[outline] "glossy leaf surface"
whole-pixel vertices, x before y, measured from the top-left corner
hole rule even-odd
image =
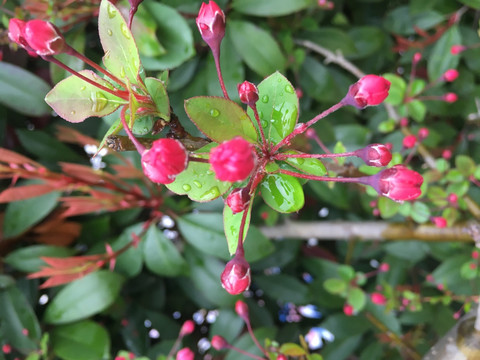
[[[304,9],[313,3],[309,0],[297,0],[293,1],[289,0],[264,0],[260,2],[256,0],[234,0],[232,6],[237,11],[244,14],[258,16],[267,16],[271,17],[276,16],[284,16]]]
[[[159,116],[166,120],[170,120],[170,105],[168,96],[166,88],[162,81],[154,78],[149,77],[145,79],[145,84],[149,93],[151,96],[156,106]]]
[[[286,163],[295,168],[303,173],[318,176],[325,176],[327,173],[325,166],[319,159],[313,158],[289,158],[283,161],[287,162]],[[291,154],[301,154],[300,152],[291,150],[284,153]]]
[[[302,187],[297,179],[291,176],[282,174],[268,174],[259,185],[259,189],[264,200],[270,207],[279,212],[286,213],[294,212],[300,210],[304,204],[304,193]]]

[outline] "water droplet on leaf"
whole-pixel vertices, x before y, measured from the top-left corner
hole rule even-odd
[[[264,128],[266,128],[268,126],[268,122],[266,120],[262,120],[261,122],[261,126]]]
[[[297,162],[300,166],[301,165],[303,164],[305,160],[302,158],[297,158]]]
[[[96,93],[92,92],[91,95],[90,99],[92,102],[92,111],[97,112],[99,112],[105,108],[108,103],[108,100],[102,92],[98,91]]]
[[[197,188],[202,188],[202,184],[197,180],[194,180],[193,183]]]
[[[191,186],[188,184],[184,184],[182,187],[185,192],[187,192],[191,190]]]
[[[116,16],[117,12],[117,11],[113,5],[109,4],[107,6],[107,12],[110,19],[114,18]]]
[[[293,94],[294,92],[294,90],[292,86],[290,85],[286,85],[285,87],[285,91],[288,93]]]
[[[122,23],[121,26],[121,31],[124,36],[128,39],[132,38],[131,37],[130,32],[126,24],[124,23]]]
[[[220,115],[220,111],[216,109],[211,109],[210,111],[210,115],[213,117],[218,117]]]
[[[112,37],[113,33],[111,29],[107,29],[107,33],[110,37],[111,35]]]
[[[211,200],[220,196],[220,192],[217,186],[215,186],[213,187],[204,193],[200,195],[201,200],[202,200],[206,201]]]
[[[269,99],[269,96],[268,95],[264,95],[261,100],[262,100],[263,103],[268,103]]]
[[[123,66],[121,66],[120,69],[120,75],[121,77],[125,77],[126,75],[125,70]]]
[[[81,89],[79,90],[84,91],[86,88],[86,86],[83,86],[79,88]]]
[[[259,118],[262,119],[264,115],[262,111],[259,111],[258,114]]]

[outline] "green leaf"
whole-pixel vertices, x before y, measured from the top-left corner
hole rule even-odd
[[[366,297],[365,292],[361,289],[357,287],[352,287],[348,292],[347,298],[347,302],[351,305],[352,305],[355,311],[360,311],[365,307],[366,301]]]
[[[398,105],[402,104],[405,96],[407,86],[405,81],[397,75],[389,73],[383,75],[384,78],[388,80],[391,84],[388,97],[384,101],[392,105]]]
[[[44,195],[24,200],[9,203],[6,208],[3,226],[3,238],[5,239],[14,237],[19,235],[38,223],[50,213],[55,207],[60,194],[59,192],[52,192]]]
[[[21,291],[15,286],[10,286],[4,289],[0,288],[0,319],[2,319],[3,339],[5,341],[25,355],[29,352],[38,349],[38,345],[41,335],[41,329],[35,314],[29,303]],[[25,336],[22,332],[23,328],[28,330],[28,336]]]
[[[265,275],[255,276],[254,280],[257,286],[264,291],[265,295],[277,301],[286,302],[292,302],[296,304],[307,304],[310,300],[309,288],[294,277],[283,274],[278,275]]]
[[[253,341],[251,335],[247,333],[245,333],[232,344],[232,345],[249,353],[253,353],[259,357],[263,357],[264,354],[260,350]],[[269,339],[274,339],[277,332],[277,329],[273,327],[269,328],[259,328],[255,329],[254,334],[260,344],[264,344]],[[233,350],[229,350],[227,355],[223,360],[245,360],[246,356]]]
[[[99,148],[100,149],[102,149],[105,145],[108,137],[112,135],[116,135],[123,129],[123,125],[120,118],[117,118],[112,124],[106,132],[103,138],[100,143]],[[130,117],[127,113],[126,118]]]
[[[210,168],[210,164],[190,161],[186,169],[176,177],[175,181],[166,185],[167,188],[177,194],[182,195],[186,195],[192,200],[200,202],[205,202],[213,200],[224,194],[230,187],[231,183],[217,180],[214,173]],[[210,143],[195,152],[202,153],[209,152],[211,148],[212,148],[218,145],[215,143]],[[205,158],[205,156],[200,157]]]
[[[43,99],[50,89],[50,85],[42,79],[19,67],[5,62],[0,62],[0,92],[0,104],[12,109],[22,114],[30,116],[40,116],[49,114],[50,110]]]
[[[438,79],[444,74],[446,70],[458,67],[460,56],[450,54],[451,45],[462,44],[460,33],[457,25],[450,27],[435,44],[429,58],[427,65],[428,74],[431,81],[434,81]]]
[[[324,164],[318,159],[314,158],[289,158],[284,161],[290,165],[303,173],[312,175],[317,176],[323,176],[327,175],[327,171]],[[294,150],[290,150],[285,152],[287,154],[302,154],[299,152]]]
[[[466,155],[459,155],[455,157],[455,165],[458,170],[463,176],[468,177],[472,175],[475,171],[476,167],[475,163],[472,158]]]
[[[185,100],[185,109],[189,117],[195,124],[199,130],[209,138],[218,143],[231,139],[237,136],[241,137],[248,141],[253,142],[257,142],[257,132],[250,119],[243,109],[239,105],[232,101],[224,98],[218,97],[199,96]]]
[[[139,6],[132,23],[132,27],[131,30],[134,36],[135,41],[141,56],[148,56],[152,57],[159,56],[166,54],[166,51],[160,42],[156,34],[157,29],[157,25],[153,16],[146,8],[145,6]]]
[[[427,222],[430,218],[431,214],[430,215],[430,210],[427,205],[421,202],[417,201],[412,205],[412,210],[410,215],[415,222],[419,223],[423,223]]]
[[[247,15],[271,17],[278,16],[282,16],[294,13],[304,9],[311,5],[311,0],[264,0],[260,2],[256,0],[234,0],[232,4],[233,9],[239,12]]]
[[[400,205],[400,204],[388,198],[384,197],[379,197],[378,202],[378,207],[382,218],[387,219],[392,217],[398,212]]]
[[[327,279],[324,283],[324,287],[329,293],[334,294],[342,294],[347,288],[347,284],[344,280],[336,278],[329,278],[331,279]]]
[[[235,47],[238,53],[243,59],[247,66],[260,75],[264,77],[276,71],[283,71],[286,66],[286,58],[282,53],[279,46],[270,33],[249,22],[233,20],[227,23],[227,32],[232,40]]]
[[[77,77],[72,75],[58,83],[46,96],[45,100],[55,111],[60,116],[66,120],[74,123],[81,122],[85,119],[92,116],[101,117],[109,114],[116,110],[120,105],[128,103],[126,101],[109,93],[99,89],[96,86],[92,85]],[[113,89],[112,85],[105,80],[97,76],[93,71],[88,70],[84,70],[79,72],[84,76],[110,89]]]
[[[458,0],[462,3],[477,10],[480,10],[480,0]]]
[[[346,31],[341,30],[337,28],[333,27],[322,26],[320,29],[316,29],[307,33],[305,38],[314,42],[334,52],[334,53],[341,52],[343,56],[347,56],[356,55],[358,52],[355,42],[353,40]]]
[[[445,16],[437,11],[430,10],[414,13],[412,13],[410,6],[406,5],[404,6],[396,7],[385,16],[383,23],[385,29],[392,33],[404,35],[412,35],[416,34],[415,29],[418,28],[423,30],[427,30],[444,21],[445,21]]]
[[[187,269],[187,263],[182,257],[180,253],[171,240],[167,239],[163,233],[155,226],[150,226],[146,234],[146,238],[144,242],[143,252],[144,252],[145,263],[148,269],[157,275],[168,276],[170,277],[179,275],[185,273]]]
[[[110,339],[107,330],[102,326],[90,320],[87,320],[71,324],[58,326],[51,331],[51,344],[53,352],[59,357],[64,360],[80,360],[103,359],[109,358],[110,350]]]
[[[155,78],[147,77],[144,82],[149,94],[150,94],[156,106],[158,112],[158,116],[166,120],[170,120],[170,104],[165,84],[161,81]]]
[[[166,53],[159,56],[153,57],[142,57],[142,62],[146,69],[151,70],[162,70],[176,68],[190,58],[195,54],[194,44],[192,31],[189,25],[182,15],[178,13],[178,11],[171,7],[157,2],[150,1],[142,4],[155,19],[158,27],[156,32],[158,37],[161,41]]]
[[[354,279],[356,275],[355,271],[352,266],[348,265],[340,265],[337,270],[339,275],[342,279],[346,281],[350,281]]]
[[[416,121],[421,123],[424,119],[427,111],[427,109],[425,105],[422,101],[418,100],[411,100],[413,101],[409,101],[406,105],[408,110],[409,115]]]
[[[85,30],[83,27],[73,31],[70,31],[64,35],[67,43],[78,52],[83,54],[85,49],[85,42],[86,38],[85,34]],[[80,71],[84,69],[85,63],[80,59],[74,56],[64,53],[55,56],[55,58],[63,63],[72,69],[76,71]],[[53,63],[50,63],[50,75],[54,84],[55,84],[66,78],[72,74],[64,69]]]
[[[140,60],[137,47],[131,32],[125,20],[117,8],[109,0],[102,0],[100,7],[98,19],[99,35],[105,54],[103,60],[105,67],[112,73],[121,80],[128,79],[129,84],[138,84],[138,77],[140,69]]]
[[[271,208],[279,212],[286,213],[295,212],[301,209],[304,204],[304,193],[302,187],[297,179],[291,176],[282,174],[270,174],[265,176],[259,186],[259,190],[264,200]]]
[[[298,99],[293,87],[289,81],[278,71],[263,80],[258,86],[259,94],[259,100],[256,105],[259,116],[266,138],[275,144],[279,142],[293,131],[298,119]],[[256,121],[252,110],[249,108],[247,111],[252,120],[256,125]]]
[[[49,304],[45,310],[44,321],[49,324],[63,324],[87,318],[104,310],[110,306],[117,298],[125,279],[119,274],[105,270],[99,270],[69,284],[62,288]]]
[[[22,272],[31,273],[39,271],[41,267],[48,265],[39,257],[67,257],[72,255],[75,253],[74,249],[56,246],[42,245],[33,245],[18,249],[8,254],[4,261],[17,270]]]
[[[142,246],[138,246],[137,248],[130,246],[129,248],[117,257],[115,268],[115,271],[130,278],[140,275],[143,265],[143,259]],[[125,228],[120,236],[110,244],[115,252],[132,242],[131,234],[134,233],[138,234],[142,232],[143,223],[139,223]]]
[[[365,58],[372,55],[379,50],[384,46],[386,37],[384,32],[381,28],[373,26],[356,26],[351,29],[348,33],[349,36],[353,41],[358,52],[350,57],[357,58]]]
[[[302,347],[297,344],[293,343],[283,343],[279,350],[279,353],[289,356],[299,357],[302,356],[306,355],[306,351]]]
[[[225,234],[227,241],[229,252],[232,256],[234,254],[237,248],[239,239],[240,230],[241,222],[244,212],[247,211],[247,213],[242,236],[242,241],[244,241],[248,233],[250,222],[253,199],[251,199],[247,209],[239,213],[233,214],[229,206],[225,204],[223,212],[223,221]]]

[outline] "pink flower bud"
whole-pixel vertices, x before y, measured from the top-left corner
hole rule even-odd
[[[381,272],[388,272],[390,268],[390,265],[387,263],[381,263],[378,269],[380,273]]]
[[[423,127],[419,129],[418,134],[419,139],[422,140],[427,138],[429,134],[429,132],[428,128]]]
[[[443,217],[432,217],[432,223],[438,228],[445,228],[447,226],[447,222],[445,218]]]
[[[213,1],[209,1],[209,4],[203,3],[202,4],[196,19],[196,24],[203,39],[209,46],[212,49],[220,50],[220,44],[225,34],[225,14],[217,4]]]
[[[366,75],[350,87],[344,101],[348,104],[356,107],[362,109],[368,106],[378,105],[384,101],[388,97],[388,93],[391,83],[383,77],[375,75]]]
[[[246,81],[242,83],[237,85],[237,87],[240,99],[242,103],[246,104],[251,107],[253,107],[258,100],[259,98],[258,92],[258,88],[253,83]]]
[[[422,54],[418,52],[414,54],[412,59],[412,63],[416,63],[415,64],[419,62],[422,58]]]
[[[245,321],[248,321],[249,313],[247,304],[241,300],[238,300],[235,305],[235,309],[236,313]]]
[[[249,192],[246,188],[236,188],[228,195],[226,199],[226,203],[230,208],[234,214],[244,211],[248,206],[251,198]]]
[[[355,151],[356,156],[360,157],[364,161],[366,165],[380,167],[388,165],[392,158],[392,155],[390,151],[385,145],[381,144],[371,144],[360,150]]]
[[[2,351],[4,354],[8,354],[11,353],[12,350],[11,345],[7,344],[4,344],[2,347]]]
[[[239,294],[248,289],[251,282],[250,267],[248,263],[243,256],[236,254],[234,258],[227,263],[224,270],[221,275],[221,281],[222,285],[229,294],[235,295]]]
[[[26,22],[22,20],[16,18],[12,18],[9,20],[8,35],[8,36],[11,41],[16,43],[24,48],[30,48],[27,42],[24,37],[24,34]]]
[[[405,136],[402,143],[403,143],[404,148],[413,148],[417,142],[417,139],[415,135],[408,135],[406,136]]]
[[[460,45],[452,45],[450,51],[452,55],[457,55],[466,50],[467,49],[466,46]]]
[[[306,130],[305,135],[308,138],[313,140],[317,138],[317,136],[316,131],[312,128],[310,128]]]
[[[218,351],[223,349],[228,348],[229,344],[224,337],[223,337],[219,335],[214,335],[212,338],[211,343],[212,347],[216,350],[218,350]]]
[[[469,267],[471,270],[475,270],[477,267],[478,266],[474,263],[471,263],[470,262]]]
[[[475,250],[476,251],[473,251],[471,255],[472,259],[476,259],[475,260],[479,258],[479,251]]]
[[[354,312],[353,306],[347,303],[345,303],[343,307],[343,311],[346,316],[352,316]]]
[[[287,356],[284,355],[284,354],[281,354],[277,355],[277,356],[276,360],[288,360]]]
[[[446,71],[443,76],[443,79],[448,82],[452,82],[456,79],[458,78],[459,74],[457,70],[455,69],[450,69]]]
[[[181,328],[180,332],[180,336],[182,337],[190,334],[194,331],[195,325],[193,321],[192,320],[188,320],[186,321],[185,321]]]
[[[185,347],[178,351],[176,356],[176,360],[194,360],[195,355],[191,349],[187,347]]]
[[[442,99],[447,102],[450,103],[456,102],[458,98],[457,94],[453,93],[454,92],[450,92],[443,95]]]
[[[458,198],[457,194],[453,193],[452,193],[447,196],[447,198],[448,202],[453,205],[457,205],[458,199]]]
[[[240,137],[236,137],[224,142],[210,151],[210,162],[218,180],[232,182],[245,180],[250,175],[254,168],[256,163],[256,155],[252,144]]]
[[[420,188],[423,182],[423,177],[418,173],[405,167],[404,165],[395,165],[393,167],[383,170],[377,174],[370,177],[370,185],[381,195],[389,198],[395,201],[413,200],[420,196],[421,192]]]
[[[47,56],[61,54],[67,49],[67,45],[63,36],[58,28],[53,24],[49,22],[41,20],[31,20],[26,23],[24,30],[24,37],[29,46],[40,56]]]
[[[452,151],[448,149],[445,149],[442,153],[442,158],[447,159],[445,160],[449,160],[452,156]]]
[[[174,181],[176,176],[186,168],[188,163],[188,156],[186,150],[180,141],[173,139],[162,138],[154,141],[151,148],[145,151],[142,155],[141,161],[144,173],[153,182],[163,184],[168,184]]]
[[[400,119],[400,126],[405,127],[409,126],[408,125],[408,118],[404,117]]]
[[[374,304],[379,305],[384,305],[387,303],[387,299],[386,298],[383,294],[376,292],[375,292],[371,294],[371,300]]]

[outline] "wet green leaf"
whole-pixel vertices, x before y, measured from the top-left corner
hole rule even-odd
[[[282,174],[268,174],[259,185],[259,189],[263,198],[268,205],[278,212],[287,213],[298,211],[304,206],[304,193],[302,187],[297,179],[291,176]]]
[[[353,287],[349,289],[347,297],[347,302],[351,305],[352,305],[355,311],[361,311],[364,307],[366,303],[366,297],[365,292],[361,289],[357,287]]]
[[[182,195],[186,195],[192,200],[201,202],[205,202],[213,200],[224,194],[230,187],[231,183],[217,180],[213,171],[210,169],[211,167],[209,163],[203,163],[190,161],[187,168],[177,176],[174,182],[166,185],[167,188],[177,194]],[[195,152],[202,153],[208,153],[212,147],[218,146],[216,143],[210,143]],[[201,156],[204,158],[207,156]]]
[[[105,66],[108,70],[122,81],[128,78],[129,84],[138,84],[138,76],[140,69],[140,60],[135,41],[129,28],[125,20],[117,8],[109,0],[102,0],[100,7],[98,20],[99,28],[99,34],[103,49],[105,53],[103,60]]]
[[[253,142],[257,142],[257,132],[250,119],[243,109],[239,105],[232,101],[224,98],[218,97],[199,96],[185,100],[185,109],[189,117],[195,124],[201,132],[214,141],[218,143],[231,139],[237,136],[241,137],[248,141]]]
[[[237,249],[242,217],[245,211],[247,211],[247,213],[243,232],[242,241],[244,241],[247,235],[250,224],[251,210],[253,202],[252,198],[247,209],[239,213],[233,214],[229,206],[225,204],[223,212],[223,217],[224,229],[227,241],[229,252],[232,256]]]
[[[185,273],[187,269],[187,264],[171,240],[167,239],[163,233],[155,226],[151,226],[147,231],[143,249],[146,267],[155,274],[170,277],[179,275]]]
[[[407,86],[405,81],[397,75],[388,73],[383,75],[384,78],[388,80],[391,84],[388,97],[384,101],[392,105],[398,105],[402,104],[405,96]]]
[[[125,279],[119,274],[105,270],[99,270],[69,284],[62,288],[49,304],[45,310],[44,321],[50,324],[63,324],[87,318],[104,310],[110,306],[117,298]]]
[[[259,100],[256,105],[262,127],[263,127],[266,138],[275,144],[279,142],[293,131],[298,119],[298,99],[293,87],[289,81],[278,71],[263,80],[258,86],[259,94]],[[252,110],[249,108],[247,111],[251,119],[257,124]]]
[[[34,245],[26,247],[20,248],[8,254],[4,261],[17,270],[28,273],[39,271],[42,266],[48,266],[40,257],[66,257],[71,256],[75,253],[74,249],[65,248],[65,247],[45,245]]]
[[[327,175],[327,171],[324,164],[318,159],[314,158],[290,158],[284,161],[303,173],[312,175],[317,176],[323,176]],[[292,154],[301,154],[297,151],[291,150],[285,153]]]
[[[103,91],[79,78],[73,75],[58,83],[46,96],[45,100],[55,111],[60,116],[66,120],[74,123],[81,122],[85,119],[92,116],[101,117],[109,114],[116,110],[120,105],[128,103],[126,101],[107,92]],[[89,70],[84,70],[79,72],[86,77],[112,90],[111,84],[99,77],[93,72]]]
[[[265,0],[261,1],[253,0],[234,0],[232,6],[238,12],[248,15],[272,17],[277,16],[284,16],[304,9],[313,3],[309,0],[297,0],[293,1],[289,0]]]
[[[158,116],[166,120],[170,120],[170,104],[168,96],[165,85],[162,81],[148,76],[145,80],[145,85],[155,104],[158,112]]]

